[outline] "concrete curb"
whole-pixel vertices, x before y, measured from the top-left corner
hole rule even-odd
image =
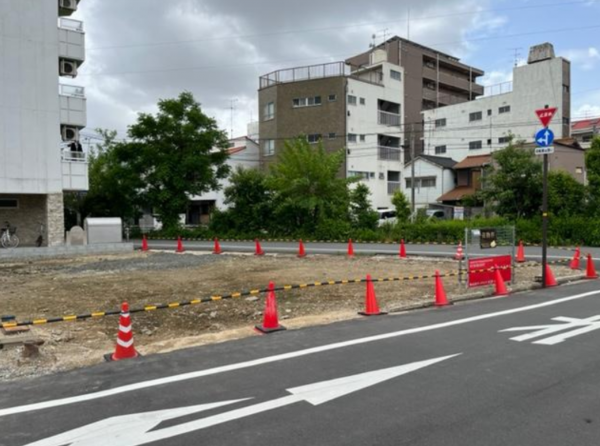
[[[8,262],[18,260],[65,257],[87,255],[101,255],[131,253],[135,251],[133,243],[112,243],[110,244],[99,244],[80,246],[62,246],[35,248],[26,247],[22,248],[6,249],[0,249],[0,262]]]

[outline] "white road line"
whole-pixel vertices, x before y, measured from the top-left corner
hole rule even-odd
[[[600,294],[600,290],[598,290],[523,307],[491,313],[441,323],[351,340],[296,351],[218,367],[131,384],[107,390],[49,401],[7,408],[0,410],[0,417],[15,414],[39,410],[98,399],[147,388],[179,382],[262,365],[285,360],[368,343],[395,338],[406,335],[430,331],[527,311],[560,304],[566,302]]]

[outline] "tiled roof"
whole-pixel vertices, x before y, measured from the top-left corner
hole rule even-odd
[[[589,119],[577,121],[572,122],[572,130],[581,130],[590,129],[596,126],[600,127],[600,118],[595,118],[597,119]]]
[[[428,155],[419,155],[416,159],[421,158],[430,162],[438,165],[445,168],[453,168],[457,163],[456,161],[452,159],[447,157],[443,157]]]
[[[436,200],[439,201],[457,201],[461,199],[465,196],[471,195],[475,192],[475,188],[470,186],[459,186],[443,195]]]
[[[228,149],[228,153],[231,155],[237,154],[237,153],[241,152],[247,148],[244,146],[240,146],[242,147],[238,147],[230,148]]]
[[[492,160],[492,156],[488,154],[488,155],[469,156],[454,166],[454,169],[466,169],[470,168],[479,167],[490,164]]]

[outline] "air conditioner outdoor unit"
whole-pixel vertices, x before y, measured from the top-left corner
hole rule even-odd
[[[62,126],[61,129],[62,140],[65,142],[79,140],[79,132],[78,128],[70,126]]]
[[[67,9],[71,11],[76,11],[77,9],[77,0],[59,0],[59,2],[60,8]]]
[[[72,61],[65,60],[61,60],[60,63],[60,76],[65,76],[76,77],[77,75],[77,63]]]

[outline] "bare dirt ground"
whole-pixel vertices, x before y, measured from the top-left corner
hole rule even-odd
[[[122,301],[127,300],[131,307],[174,302],[265,287],[271,279],[278,286],[319,281],[363,278],[369,273],[375,278],[433,274],[437,268],[443,273],[457,272],[458,262],[448,260],[427,258],[403,260],[386,256],[346,258],[341,256],[313,256],[303,259],[288,255],[257,257],[245,255],[222,255],[151,253],[136,252],[130,255],[86,257],[0,264],[0,315],[15,315],[19,321],[118,309]],[[201,304],[196,306],[134,314],[133,321],[136,348],[144,355],[256,335],[253,326],[261,322],[264,298],[254,296]],[[113,351],[118,327],[118,316],[32,327],[31,335],[45,341],[38,356],[24,359],[21,347],[0,350],[0,380],[11,380],[42,375],[103,362],[103,355]],[[364,306],[365,284],[348,284],[303,289],[278,293],[279,317],[289,329],[358,317],[356,313]],[[404,282],[375,283],[377,298],[382,309],[393,309],[433,301],[434,280],[416,280]],[[538,268],[517,269],[518,283],[531,282],[538,273]],[[454,277],[445,280],[446,291],[451,295],[465,293]],[[557,277],[572,275],[572,271],[564,267],[554,267]]]

